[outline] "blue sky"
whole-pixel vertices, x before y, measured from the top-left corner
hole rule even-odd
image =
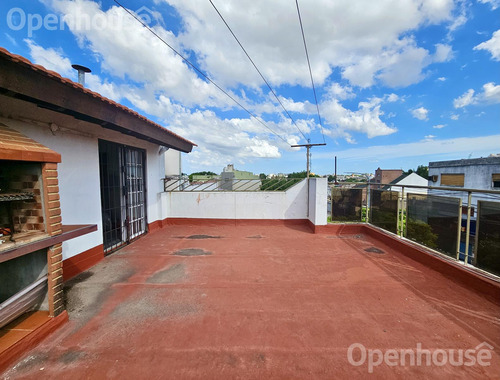
[[[143,114],[199,145],[192,153],[183,156],[183,171],[212,170],[219,173],[228,162],[243,170],[271,173],[305,170],[305,150],[291,149],[289,144],[305,144],[303,134],[314,143],[326,142],[328,146],[312,148],[312,171],[321,174],[333,173],[334,155],[338,156],[340,172],[373,172],[377,167],[409,169],[435,160],[479,157],[500,152],[500,0],[453,1],[449,0],[335,0],[299,0],[323,126],[319,125],[294,0],[212,0],[296,122],[289,119],[226,28],[208,0],[119,0],[124,6],[138,15],[166,41],[183,54],[254,114],[258,115],[275,134],[254,119],[192,69],[112,0],[19,0],[0,4],[0,46],[76,81],[76,75],[70,64],[77,63],[90,67],[93,73],[87,76],[88,87]]]

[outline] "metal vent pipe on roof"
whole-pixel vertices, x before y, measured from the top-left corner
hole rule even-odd
[[[85,86],[85,75],[86,73],[90,73],[92,71],[88,68],[80,65],[75,64],[71,66],[78,71],[78,83],[82,85],[83,86]]]

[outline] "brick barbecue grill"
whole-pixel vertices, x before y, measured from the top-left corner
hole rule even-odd
[[[62,159],[59,154],[7,126],[0,124],[0,281],[0,328],[26,312],[34,310],[48,310],[50,316],[56,316],[64,310],[62,286],[62,243],[50,239],[63,233],[59,195],[57,165]]]

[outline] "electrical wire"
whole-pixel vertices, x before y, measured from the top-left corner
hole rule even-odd
[[[266,79],[256,65],[233,31],[224,18],[215,5],[212,0],[209,0],[210,3],[215,10],[230,32],[245,54],[256,70],[271,92],[277,100],[280,105],[302,136],[307,142],[307,138],[299,127],[294,120],[287,109],[286,109],[281,101]]]
[[[291,145],[283,137],[279,135],[271,129],[268,125],[249,110],[245,107],[238,101],[209,77],[200,69],[192,63],[169,44],[153,30],[145,23],[132,12],[116,0],[113,1],[123,9],[136,20],[140,23],[156,37],[168,47],[176,54],[187,64],[212,84],[216,87],[247,113],[261,124],[273,134],[279,138],[288,145]]]
[[[298,0],[295,0],[302,35],[305,51],[307,61],[313,90],[317,110],[318,118],[323,138],[323,142],[326,143],[323,129],[322,120],[320,114],[319,108],[316,91],[314,82],[310,63],[306,41],[304,32],[302,20],[299,7]]]

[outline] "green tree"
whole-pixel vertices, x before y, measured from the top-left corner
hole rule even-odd
[[[195,172],[190,174],[189,177],[189,181],[192,182],[194,174],[195,175],[217,175],[216,173],[209,171],[202,171],[200,172]]]
[[[267,179],[267,175],[264,173],[260,173],[259,176],[260,179],[262,180]]]
[[[423,165],[419,165],[417,168],[416,173],[422,177],[427,179],[429,175],[429,170],[428,166]]]
[[[307,177],[307,173],[306,171],[303,171],[299,172],[295,172],[288,174],[287,178],[305,178]],[[310,174],[310,177],[321,177],[318,175],[314,174]]]
[[[407,171],[402,173],[404,174],[408,174],[415,173],[420,176],[426,179],[428,178],[428,166],[423,165],[419,165],[416,170],[410,169]]]

